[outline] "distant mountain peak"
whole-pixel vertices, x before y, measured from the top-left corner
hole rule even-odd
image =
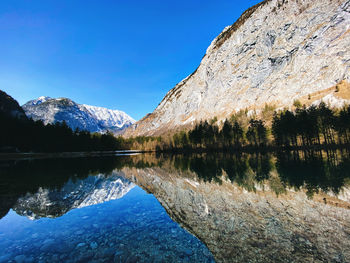
[[[26,103],[30,103],[32,105],[38,105],[51,99],[51,97],[45,96],[40,96],[40,97],[34,100],[32,100]]]
[[[94,106],[84,104],[81,106],[83,106],[97,119],[99,119],[102,124],[107,127],[118,126],[116,127],[122,128],[122,127],[126,122],[131,124],[129,126],[135,122],[137,122],[135,120],[124,112],[119,110],[113,110],[102,107]]]
[[[92,132],[104,132],[109,131],[118,133],[135,122],[136,121],[124,112],[117,110],[111,110],[106,108],[81,104],[75,102],[68,98],[53,98],[42,96],[34,100],[28,102],[22,106],[28,117],[29,117],[35,120],[42,120],[45,124],[65,121],[69,127],[70,127],[74,130],[77,128],[81,130],[86,130]]]
[[[36,100],[40,101],[39,100],[43,102],[49,99],[51,99],[51,97],[45,96],[41,96]]]

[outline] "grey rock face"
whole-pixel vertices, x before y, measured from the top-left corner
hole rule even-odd
[[[297,1],[268,0],[246,11],[236,23],[228,27],[212,42],[197,70],[170,90],[154,112],[135,124],[127,131],[127,135],[143,135],[160,134],[176,127],[190,125],[202,119],[207,119],[217,116],[220,121],[241,109],[258,110],[268,104],[273,104],[280,108],[292,105],[294,100],[298,99],[304,102],[310,94],[311,102],[322,99],[334,106],[340,106],[346,102],[350,102],[350,1],[346,0],[327,0],[313,1],[309,0]],[[335,93],[333,87],[341,82],[344,87],[344,92]]]
[[[342,197],[338,197],[336,205],[326,204],[322,201],[323,196],[309,199],[303,191],[297,192],[291,189],[278,196],[267,185],[261,186],[256,185],[256,191],[250,192],[227,180],[222,180],[221,184],[200,181],[194,174],[184,174],[161,168],[134,169],[124,168],[123,171],[126,177],[153,194],[167,211],[170,216],[198,238],[209,248],[217,262],[350,262],[350,256],[350,220],[350,199],[346,198],[350,192],[348,188],[343,189]],[[346,207],[337,204],[344,203],[341,199],[346,200]],[[327,195],[327,199],[332,197]]]
[[[45,124],[65,121],[69,127],[74,130],[77,128],[81,130],[86,130],[92,132],[104,132],[109,131],[116,132],[124,129],[136,121],[122,111],[114,110],[110,110],[105,108],[78,104],[71,100],[66,98],[53,99],[48,97],[41,97],[39,98],[28,102],[22,106],[25,111],[27,116],[35,120],[42,120]]]

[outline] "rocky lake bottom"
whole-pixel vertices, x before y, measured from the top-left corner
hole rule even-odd
[[[0,262],[20,263],[25,262],[350,262],[350,169],[349,153],[320,153],[314,154],[298,153],[278,155],[269,153],[262,155],[223,156],[219,155],[161,156],[143,154],[126,156],[29,160],[0,162]]]
[[[166,262],[213,262],[211,254],[205,246],[196,238],[181,228],[178,224],[171,220],[165,211],[153,196],[145,193],[140,187],[135,187],[121,199],[73,210],[58,218],[43,218],[33,221],[25,217],[17,215],[12,209],[0,222],[0,249],[1,253],[0,262]]]

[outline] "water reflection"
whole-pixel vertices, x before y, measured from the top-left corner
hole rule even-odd
[[[230,155],[219,154],[215,155],[210,155],[206,154],[185,156],[181,155],[172,156],[171,161],[176,169],[185,172],[189,171],[195,173],[199,179],[205,182],[215,182],[220,183],[224,174],[232,183],[235,183],[249,191],[255,191],[255,185],[280,180],[279,187],[271,189],[277,194],[285,192],[286,188],[292,188],[297,191],[300,190],[307,190],[307,195],[311,198],[316,193],[320,191],[326,192],[331,192],[336,195],[340,193],[342,188],[350,183],[350,159],[349,152],[345,151],[330,151],[326,152],[320,151],[307,152],[299,151],[294,152],[266,153]]]
[[[63,215],[72,209],[85,207],[121,198],[131,190],[135,185],[122,177],[115,173],[108,176],[101,174],[94,176],[90,176],[84,179],[69,179],[60,189],[49,189],[40,187],[36,193],[28,193],[24,196],[19,198],[12,208],[17,214],[26,216],[31,219],[37,219],[44,217],[55,218]]]
[[[119,160],[114,158],[108,157],[110,158],[93,158],[59,159],[15,161],[11,162],[0,162],[0,218],[6,215],[10,209],[14,206],[17,201],[17,199],[29,193],[33,194],[38,192],[40,188],[50,190],[61,189],[70,179],[73,183],[74,181],[86,179],[90,174],[91,176],[101,174],[110,175],[114,169],[123,166]]]
[[[281,180],[284,184],[292,187],[296,190],[300,189],[304,187],[307,191],[308,196],[312,197],[314,193],[318,193],[321,189],[324,192],[331,192],[337,195],[339,194],[344,186],[348,186],[350,182],[350,158],[348,152],[335,152],[330,151],[326,152],[322,152],[310,153],[306,152],[299,153],[279,154],[277,158],[276,168]]]
[[[227,154],[159,155],[150,154],[116,157],[26,161],[0,164],[0,198],[1,216],[5,216],[0,222],[0,248],[8,247],[5,257],[0,257],[0,262],[34,251],[33,261],[40,257],[44,261],[67,261],[73,256],[79,260],[104,262],[117,261],[158,261],[183,261],[210,262],[212,258],[204,243],[218,262],[350,262],[350,156],[348,151],[313,152],[295,152],[231,155]],[[42,219],[16,224],[17,228],[5,228],[19,220],[16,214],[23,215],[31,219]],[[63,240],[67,245],[64,251],[52,251],[55,243]],[[183,230],[166,215],[201,240],[203,244]],[[36,248],[27,244],[34,241],[39,244]],[[45,250],[45,241],[52,245]],[[162,209],[152,194],[165,209],[167,214]],[[50,222],[44,217],[57,218]],[[65,229],[62,233],[56,229]],[[140,187],[152,195],[148,195]],[[44,236],[37,236],[39,232]]]
[[[4,217],[0,221],[0,262],[161,262],[175,262],[179,261],[188,262],[212,262],[213,258],[207,248],[200,241],[183,229],[169,217],[156,199],[125,178],[123,174],[118,169],[135,165],[128,156],[120,158],[86,159],[69,159],[21,161],[13,164],[2,163],[0,181],[2,186],[0,197]]]
[[[189,156],[177,155],[167,158],[154,158],[153,167],[141,169],[127,168],[122,169],[126,177],[156,196],[170,216],[206,244],[218,262],[350,262],[350,216],[349,165],[350,161],[348,152],[294,152],[292,153],[224,155],[195,155]]]

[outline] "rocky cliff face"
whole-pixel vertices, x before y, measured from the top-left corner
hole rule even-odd
[[[86,130],[92,132],[104,132],[109,131],[114,132],[118,132],[130,126],[130,125],[136,121],[122,111],[112,110],[105,108],[79,104],[67,98],[61,98],[55,99],[48,97],[39,97],[38,99],[30,101],[23,105],[23,107],[28,117],[32,118],[35,120],[42,120],[45,124],[65,121],[70,128],[74,129],[78,128],[81,130]]]
[[[202,119],[207,119],[217,116],[219,120],[223,120],[240,109],[259,110],[267,104],[272,104],[279,108],[291,106],[296,99],[306,104],[316,103],[322,100],[334,106],[340,106],[350,100],[350,0],[266,0],[246,11],[236,23],[226,28],[210,45],[197,70],[170,90],[155,110],[130,128],[125,135],[150,135],[161,134],[177,127],[193,125],[193,123]]]
[[[123,171],[126,177],[154,195],[172,218],[197,237],[209,248],[217,262],[350,262],[350,220],[350,208],[349,189],[345,188],[338,197],[326,194],[317,194],[311,199],[307,198],[305,192],[289,189],[284,193],[277,196],[268,185],[256,185],[256,190],[250,192],[223,178],[221,184],[200,181],[194,174],[181,174],[170,169],[156,168],[136,169],[124,168]]]

